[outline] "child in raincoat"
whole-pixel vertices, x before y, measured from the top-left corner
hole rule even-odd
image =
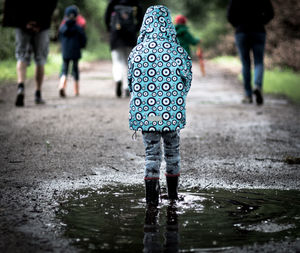
[[[74,80],[74,92],[77,97],[79,94],[79,69],[78,64],[81,57],[81,49],[85,47],[86,43],[86,37],[84,29],[81,24],[80,26],[77,21],[78,14],[78,8],[73,5],[65,8],[65,17],[59,30],[59,39],[62,45],[62,51],[63,63],[59,87],[59,94],[61,97],[65,97],[65,91],[67,83],[67,77],[70,63],[72,62],[72,73]]]
[[[161,139],[163,139],[164,147],[164,156],[166,163],[166,176],[169,200],[176,200],[178,197],[178,181],[180,173],[180,155],[179,151],[180,143],[180,129],[183,129],[186,123],[185,102],[186,96],[190,88],[192,77],[191,67],[192,67],[191,59],[186,51],[179,43],[176,36],[176,31],[171,19],[170,13],[167,7],[160,5],[147,8],[136,46],[132,51],[128,60],[128,76],[129,90],[131,94],[129,118],[130,129],[142,132],[146,155],[145,162],[145,175],[146,201],[147,205],[157,206],[159,194],[159,181],[161,161],[162,160]]]

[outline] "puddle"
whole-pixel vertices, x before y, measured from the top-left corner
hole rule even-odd
[[[184,199],[175,206],[170,206],[167,200],[162,200],[157,210],[145,210],[144,188],[142,185],[134,186],[118,186],[112,185],[97,189],[84,189],[69,193],[65,200],[61,200],[61,207],[57,214],[59,220],[64,229],[64,236],[71,239],[74,245],[85,252],[110,252],[114,251],[125,252],[159,252],[163,251],[172,252],[187,252],[194,251],[217,252],[238,247],[264,244],[271,242],[278,242],[282,240],[300,240],[300,191],[266,190],[222,190],[212,189],[200,191],[180,192]]]

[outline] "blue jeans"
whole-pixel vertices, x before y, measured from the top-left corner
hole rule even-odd
[[[236,43],[239,53],[242,64],[242,70],[244,86],[245,92],[247,96],[252,96],[251,79],[251,63],[250,52],[253,51],[254,65],[254,82],[255,86],[261,89],[263,83],[264,61],[263,63],[265,45],[266,37],[266,33],[261,32],[259,33],[252,32],[254,33],[237,33],[235,36]]]
[[[145,179],[159,178],[160,174],[160,168],[162,159],[161,142],[161,138],[163,139],[164,147],[164,158],[166,162],[166,175],[179,175],[180,167],[180,155],[179,151],[180,147],[180,135],[179,131],[171,131],[169,132],[143,132],[143,140],[145,148],[145,152],[146,156],[145,161]]]

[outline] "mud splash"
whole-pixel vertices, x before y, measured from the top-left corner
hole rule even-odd
[[[199,191],[193,190],[181,193],[183,200],[179,201],[176,206],[169,205],[167,199],[162,199],[158,209],[146,211],[143,186],[110,185],[99,189],[86,189],[70,192],[66,198],[60,201],[61,204],[57,216],[64,228],[64,235],[72,240],[74,245],[85,252],[111,252],[115,251],[126,252],[159,252],[163,251],[174,252],[184,252],[197,251],[214,252],[232,250],[238,247],[276,242],[283,240],[300,240],[300,191],[264,190],[228,190],[212,189]]]

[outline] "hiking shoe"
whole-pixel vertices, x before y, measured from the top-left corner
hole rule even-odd
[[[245,104],[251,104],[253,101],[251,96],[246,96],[242,99],[242,103]]]
[[[17,95],[15,105],[18,107],[23,107],[24,105],[24,92],[25,94],[24,84],[22,83],[21,82],[18,86]]]
[[[263,98],[262,93],[260,89],[256,88],[253,92],[256,97],[256,101],[257,105],[262,105],[263,103]]]
[[[60,89],[59,92],[60,97],[65,98],[66,96],[64,89]]]
[[[123,82],[119,81],[116,83],[116,95],[117,97],[121,97],[122,95],[122,83]]]
[[[45,102],[42,98],[41,93],[38,89],[35,93],[35,104],[45,104]]]

